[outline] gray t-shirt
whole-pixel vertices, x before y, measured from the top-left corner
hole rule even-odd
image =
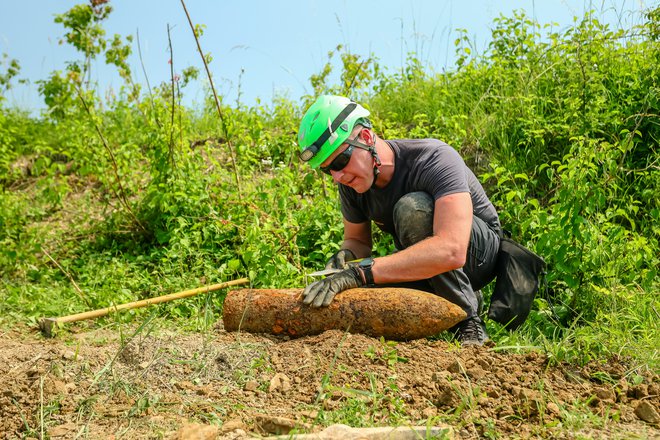
[[[395,165],[393,178],[385,188],[372,188],[365,193],[359,194],[349,187],[339,184],[339,190],[342,214],[347,221],[354,223],[362,223],[371,219],[383,231],[394,235],[393,210],[395,204],[403,196],[412,192],[423,191],[431,195],[435,200],[447,195],[464,192],[470,193],[472,201],[474,214],[496,230],[500,229],[498,214],[475,175],[467,166],[456,150],[445,143],[435,139],[406,140],[386,140],[393,150],[395,158]]]

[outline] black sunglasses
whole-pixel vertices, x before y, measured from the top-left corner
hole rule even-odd
[[[361,142],[357,141],[361,133],[360,131],[353,139],[348,139],[344,142],[350,145],[349,147],[337,156],[335,158],[328,166],[324,167],[320,167],[321,171],[329,175],[331,174],[330,171],[340,171],[346,167],[350,161],[355,146],[356,147],[363,149],[367,151],[371,151],[371,148]]]
[[[331,176],[331,170],[336,172],[340,171],[346,167],[350,161],[354,149],[354,145],[349,145],[349,147],[337,156],[328,166],[324,167],[320,167],[321,171]]]

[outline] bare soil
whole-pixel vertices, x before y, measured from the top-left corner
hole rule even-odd
[[[187,334],[162,329],[132,333],[95,329],[61,334],[55,339],[44,339],[36,330],[21,329],[0,333],[0,439],[27,438],[223,438],[232,439],[300,432],[317,432],[336,422],[353,426],[424,425],[449,424],[455,438],[660,438],[658,414],[660,403],[660,378],[654,372],[633,372],[621,359],[580,367],[550,364],[547,357],[539,353],[515,354],[491,346],[462,348],[444,341],[418,340],[394,344],[365,336],[335,331],[298,339],[225,332],[221,324],[205,333]]]

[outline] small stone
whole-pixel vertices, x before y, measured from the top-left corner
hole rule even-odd
[[[446,370],[452,373],[459,374],[463,372],[464,368],[462,364],[461,364],[459,360],[455,360]]]
[[[614,402],[616,399],[616,395],[614,391],[611,387],[598,387],[595,391],[596,396],[603,401],[605,401]]]
[[[269,388],[269,392],[272,393],[278,391],[282,393],[286,393],[291,389],[291,385],[290,380],[285,374],[281,373],[277,373],[271,380]]]
[[[494,388],[492,389],[487,390],[486,395],[487,393],[488,397],[495,399],[499,399],[501,395],[500,391],[497,389]]]
[[[515,415],[515,413],[513,409],[509,406],[505,406],[499,409],[498,416],[499,418],[503,418]]]
[[[648,396],[649,395],[648,390],[648,385],[644,383],[643,383],[633,388],[633,396],[637,399],[642,399]]]
[[[175,384],[176,388],[180,390],[191,390],[195,388],[195,385],[191,383],[193,382],[187,381],[180,381]]]
[[[67,437],[71,436],[75,433],[77,428],[75,423],[67,423],[62,425],[56,426],[48,430],[48,434],[50,438]]]
[[[220,429],[218,426],[197,424],[198,423],[190,423],[192,424],[187,424],[180,428],[175,434],[174,439],[179,440],[215,440],[219,433]]]
[[[560,410],[559,406],[555,403],[553,402],[549,402],[546,407],[549,413],[555,416],[559,416],[560,414]]]
[[[239,430],[244,430],[248,427],[243,423],[243,421],[239,419],[233,419],[235,420],[230,420],[226,422],[222,425],[220,429],[221,433],[226,433]]]
[[[76,358],[76,354],[74,351],[70,350],[67,350],[63,352],[62,357],[65,360],[72,360]]]
[[[336,424],[328,427],[316,435],[310,436],[309,438],[330,440],[349,439],[359,440],[366,439],[389,439],[393,440],[398,439],[439,438],[455,438],[452,427],[446,425],[440,426],[411,426],[352,428],[346,425]]]
[[[648,423],[652,424],[656,424],[660,423],[660,415],[657,410],[650,402],[646,400],[642,400],[636,407],[634,411],[637,416],[642,420]]]
[[[349,426],[341,424],[335,424],[331,425],[321,432],[322,438],[333,439],[338,439],[355,437],[354,433],[354,429]]]
[[[522,387],[515,385],[511,387],[511,394],[515,397],[522,399],[524,399],[524,393]]]
[[[26,375],[31,379],[40,377],[40,376],[44,375],[45,372],[42,370],[36,367],[34,367],[27,371]]]
[[[434,372],[432,376],[432,380],[435,382],[444,382],[448,380],[451,380],[452,376],[450,372],[448,371],[440,371],[438,372]]]
[[[272,434],[279,435],[286,435],[295,428],[297,424],[295,420],[282,417],[277,417],[265,415],[257,415],[255,421],[257,426],[261,431]],[[302,424],[298,426],[306,426]]]
[[[452,407],[457,405],[460,401],[460,398],[450,384],[438,385],[438,392],[434,401],[434,404],[441,406],[448,406]]]
[[[66,384],[62,381],[55,379],[51,381],[47,381],[44,385],[44,390],[54,394],[61,395],[67,394]]]
[[[249,437],[246,431],[242,429],[237,429],[230,434],[230,436],[227,436],[227,440],[243,440],[248,439],[254,437]]]
[[[337,409],[341,407],[341,402],[335,400],[327,399],[322,402],[323,409],[327,411],[332,411]]]
[[[478,380],[482,378],[486,375],[486,373],[483,368],[475,367],[467,370],[467,372],[468,376],[474,380]]]
[[[245,383],[244,388],[244,390],[247,391],[255,391],[257,390],[259,385],[257,381],[255,380],[249,380]]]
[[[476,360],[476,363],[484,369],[489,371],[491,366],[487,359],[480,358]]]
[[[140,368],[143,369],[143,370],[148,368],[150,364],[148,361],[143,361],[145,362],[141,362],[139,365]]]
[[[314,420],[318,417],[319,414],[318,411],[312,410],[308,411],[301,411],[301,415],[309,419]]]
[[[196,394],[202,396],[209,396],[214,393],[214,392],[213,388],[209,385],[204,385],[206,386],[199,386],[196,390]]]
[[[541,395],[538,391],[530,389],[524,388],[523,388],[521,393],[519,397],[527,401],[537,403],[542,403],[543,399]]]
[[[422,415],[425,417],[423,418],[429,419],[436,416],[437,414],[437,408],[433,407],[428,407],[422,410]]]

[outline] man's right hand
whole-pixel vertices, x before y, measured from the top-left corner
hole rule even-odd
[[[344,269],[348,266],[348,262],[356,259],[357,258],[351,250],[347,249],[341,249],[331,257],[327,262],[325,268],[328,269]]]
[[[306,287],[303,292],[303,304],[308,305],[314,308],[323,306],[324,307],[328,306],[335,296],[345,290],[365,286],[361,269],[356,266],[351,266],[346,269],[334,274],[330,275],[326,278],[314,282]]]

